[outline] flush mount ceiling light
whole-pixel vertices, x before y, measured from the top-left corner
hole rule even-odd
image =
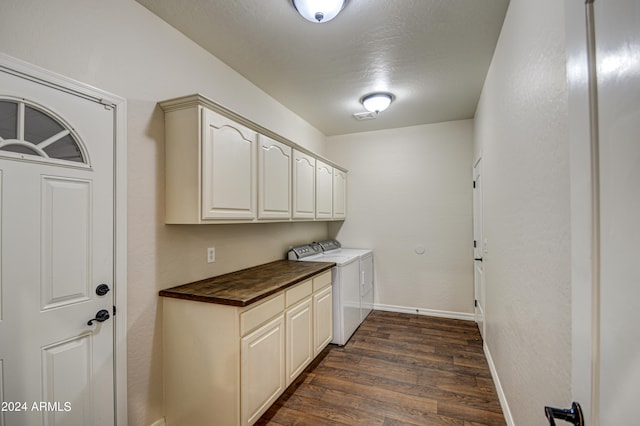
[[[390,93],[382,92],[377,93],[373,93],[365,96],[361,98],[361,102],[367,111],[378,113],[388,108],[394,98],[394,96]]]
[[[336,17],[349,0],[292,0],[292,3],[295,9],[306,19],[311,22],[318,23],[324,23],[329,21]]]

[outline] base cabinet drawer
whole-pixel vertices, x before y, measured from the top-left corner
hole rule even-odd
[[[240,316],[240,332],[241,336],[244,336],[263,323],[279,314],[283,312],[285,305],[285,299],[284,294],[279,294],[277,296],[241,313]]]
[[[330,286],[332,282],[332,271],[327,271],[314,277],[312,281],[313,283],[313,293],[323,289],[327,286]]]
[[[242,425],[252,425],[276,400],[286,388],[285,379],[285,329],[284,316],[280,315],[272,321],[241,339],[241,404],[242,414],[241,419]]]

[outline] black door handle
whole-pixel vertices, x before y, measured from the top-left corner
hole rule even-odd
[[[583,414],[581,408],[579,404],[574,401],[570,409],[562,409],[551,407],[545,406],[545,414],[549,422],[550,426],[556,426],[554,419],[558,419],[566,421],[573,424],[575,426],[584,426],[584,421]]]
[[[103,322],[110,318],[109,312],[108,311],[103,309],[104,310],[101,310],[96,313],[96,317],[92,319],[87,322],[87,325],[93,325],[94,320],[95,321],[99,322]]]
[[[483,259],[484,258],[474,258],[474,261],[481,261],[482,263]]]

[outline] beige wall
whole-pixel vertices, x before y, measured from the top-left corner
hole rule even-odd
[[[484,233],[488,244],[485,256],[486,296],[486,343],[516,425],[544,425],[543,405],[567,406],[571,396],[571,377],[570,196],[569,156],[564,31],[564,3],[555,0],[529,1],[513,0],[510,4],[475,117],[475,152],[482,155],[484,175]]]
[[[343,224],[331,224],[330,230],[345,246],[371,248],[375,250],[375,303],[381,308],[415,312],[416,307],[424,312],[467,317],[473,312],[472,188],[473,120],[458,121],[330,137],[327,141],[327,152],[331,158],[349,169],[347,219]],[[418,246],[423,246],[424,254],[415,253]]]
[[[156,104],[161,100],[199,92],[264,126],[319,154],[324,154],[324,136],[314,128],[132,0],[1,0],[0,5],[0,51],[18,58],[126,98],[128,103],[128,325],[128,379],[129,425],[150,425],[163,416],[162,398],[160,304],[157,294],[160,289],[281,258],[290,245],[327,237],[326,223],[187,226],[163,225],[164,204],[163,145],[164,141],[163,114]],[[216,263],[205,263],[206,246],[216,246]]]

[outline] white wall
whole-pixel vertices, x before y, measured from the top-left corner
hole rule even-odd
[[[545,425],[543,405],[568,406],[571,399],[571,329],[569,161],[568,126],[564,31],[564,3],[553,0],[532,1],[512,0],[509,7],[475,117],[475,152],[482,155],[484,178],[484,233],[488,243],[485,259],[486,293],[486,346],[493,361],[513,419],[517,425]]]
[[[330,158],[349,169],[347,219],[343,224],[331,224],[330,231],[347,247],[373,248],[375,252],[375,301],[379,308],[413,311],[417,308],[435,313],[467,316],[473,312],[472,187],[472,144],[473,120],[459,121],[329,137],[327,141],[327,152]],[[415,252],[417,246],[424,246],[424,254],[420,255]]]
[[[10,55],[126,98],[128,103],[128,320],[128,381],[129,425],[150,425],[163,416],[161,362],[161,306],[157,291],[168,287],[282,258],[290,245],[328,237],[326,223],[186,226],[163,224],[164,206],[164,127],[163,114],[156,102],[174,97],[200,92],[246,117],[319,154],[324,154],[324,136],[317,130],[132,0],[1,0],[0,5],[0,51]],[[214,264],[205,263],[205,249],[215,244],[217,258]]]

